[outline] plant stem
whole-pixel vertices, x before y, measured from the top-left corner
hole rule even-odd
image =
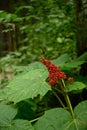
[[[73,118],[74,118],[74,114],[72,106],[69,98],[68,94],[66,94],[67,103],[71,113]]]
[[[62,107],[66,109],[66,108],[59,96],[57,95],[55,91],[52,90],[53,93],[57,99],[60,103]]]
[[[63,95],[64,93],[60,90],[56,88],[54,88],[55,90],[59,92],[59,93]]]
[[[28,121],[31,123],[36,121],[41,117],[37,117],[39,118],[36,118],[32,120]]]
[[[67,106],[68,106],[70,111],[73,118],[74,119],[75,118],[73,110],[70,99],[67,93],[65,93],[65,95]],[[62,83],[64,87],[65,88],[66,88],[65,84],[63,79],[62,78]]]

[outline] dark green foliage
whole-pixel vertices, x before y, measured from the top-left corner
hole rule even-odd
[[[17,119],[17,117],[22,119],[31,120],[35,118],[35,116],[36,112],[35,114],[36,105],[34,100],[29,99],[24,101],[18,103],[18,105],[17,103],[18,113],[16,117]]]
[[[61,9],[57,2],[58,1],[39,1],[33,0],[35,1],[29,1],[28,3],[26,2],[15,8],[15,12],[11,13],[7,13],[3,11],[0,12],[0,17],[1,15],[0,22],[2,25],[3,23],[5,27],[4,28],[2,31],[8,34],[10,31],[13,36],[10,36],[10,37],[15,43],[16,44],[12,46],[15,47],[10,50],[14,50],[14,49],[21,53],[22,64],[23,63],[28,63],[37,59],[42,56],[49,58],[55,58],[59,56],[61,54],[67,52],[72,54],[75,55],[75,42],[76,44],[75,37],[75,30],[73,22],[73,11],[68,11],[71,13],[69,14],[67,13],[67,9],[65,12],[64,7],[68,9],[68,5],[72,10],[73,4],[71,3],[69,3],[62,8]],[[10,43],[13,44],[14,44],[14,43]]]

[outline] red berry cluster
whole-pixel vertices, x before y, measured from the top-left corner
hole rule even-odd
[[[49,83],[50,85],[54,85],[58,79],[65,78],[66,78],[66,77],[65,73],[60,70],[59,67],[58,67],[50,62],[50,61],[43,58],[39,60],[47,67],[49,74]]]

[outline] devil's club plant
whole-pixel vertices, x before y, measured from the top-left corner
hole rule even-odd
[[[63,79],[67,78],[66,77],[66,74],[59,69],[59,67],[57,67],[57,66],[53,64],[49,61],[45,59],[41,59],[41,62],[47,67],[49,74],[49,83],[50,85],[54,85],[55,84],[60,85],[61,88],[59,88],[59,92],[60,90],[61,92],[64,96],[67,106],[72,115],[73,119],[74,118],[74,114],[72,106],[69,98],[68,94],[64,92],[64,90],[66,87]],[[59,101],[60,101],[61,105],[65,108],[65,107],[61,100],[58,96],[57,94],[56,96]],[[70,81],[70,78],[67,80]],[[54,89],[53,86],[52,89]],[[58,90],[57,88],[56,90]]]
[[[77,106],[73,107],[73,101],[72,103],[69,96],[69,92],[73,94],[74,91],[76,93],[83,90],[87,86],[83,83],[78,81],[74,81],[74,79],[73,78],[68,76],[69,75],[62,71],[61,70],[58,66],[52,63],[56,61],[51,61],[44,59],[46,58],[42,58],[39,62],[32,63],[27,67],[25,71],[16,76],[11,80],[9,81],[8,85],[4,89],[0,90],[0,101],[1,99],[0,108],[0,130],[7,130],[7,129],[11,130],[15,129],[22,130],[87,130],[87,101],[83,101],[78,104]],[[39,95],[39,100],[42,100],[45,95],[46,95],[48,91],[52,92],[57,99],[58,103],[60,103],[61,107],[54,108],[50,108],[46,111],[39,117],[39,115],[34,119],[28,121],[29,117],[27,120],[16,119],[21,117],[17,114],[17,107],[18,105],[20,109],[21,107],[21,112],[26,111],[27,116],[31,116],[33,110],[35,112],[37,105],[37,103],[35,107],[33,104],[32,100],[29,99],[31,99],[35,100]],[[68,64],[70,63],[65,63],[67,58],[66,59],[64,55],[64,61],[63,59],[64,66],[68,66],[66,64],[70,65]],[[25,109],[25,104],[23,104],[24,101],[29,104],[27,109]],[[57,60],[59,64],[59,59],[57,59]],[[3,100],[7,100],[4,103]],[[77,65],[78,63],[77,62],[75,61]],[[70,66],[71,68],[71,63]]]
[[[49,61],[45,59],[41,59],[41,62],[47,67],[49,74],[49,84],[54,87],[52,87],[52,91],[57,98],[63,108],[64,109],[60,108],[56,108],[52,110],[48,110],[37,122],[35,126],[36,129],[39,130],[42,128],[42,130],[46,130],[44,129],[51,130],[86,130],[87,128],[87,116],[86,118],[87,114],[86,113],[87,101],[85,101],[76,106],[74,110],[73,109],[68,93],[66,93],[67,87],[66,87],[64,79],[66,79],[71,83],[69,84],[73,84],[73,78],[71,78],[71,77],[67,79],[67,78],[66,74],[60,70],[57,66],[53,64]],[[64,104],[58,95],[54,90],[55,90],[55,86],[52,85],[56,84],[56,91],[61,92],[65,100],[66,104],[66,105]],[[85,87],[86,86],[82,83],[79,84],[82,85],[78,88],[81,89]],[[79,82],[76,82],[76,83],[78,87]],[[71,91],[76,89],[74,88],[75,89],[71,89]],[[43,124],[46,123],[46,125]],[[70,85],[69,87],[71,87]],[[73,85],[72,86],[73,88]]]

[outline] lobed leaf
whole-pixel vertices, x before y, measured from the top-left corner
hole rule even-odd
[[[9,101],[12,101],[16,103],[29,98],[33,98],[37,96],[38,95],[42,96],[41,97],[45,95],[49,90],[51,90],[50,84],[49,86],[48,83],[45,81],[48,76],[48,71],[47,73],[46,69],[33,69],[25,73],[23,73],[17,76],[11,81],[9,83],[5,90],[7,97]]]
[[[35,130],[75,130],[75,127],[73,123],[72,122],[72,118],[69,112],[65,110],[62,108],[56,108],[46,111],[44,115],[36,122],[35,126]]]
[[[76,68],[84,63],[85,63],[85,62],[87,59],[87,52],[85,53],[76,59],[71,61],[69,60],[70,56],[66,53],[58,57],[57,59],[53,60],[52,59],[53,64],[57,65],[58,66],[63,68],[64,70],[64,68],[67,69]]]
[[[85,101],[83,101],[76,106],[74,110],[75,115],[76,119],[75,118],[76,122],[76,123],[78,130],[87,130],[87,100]]]
[[[62,55],[57,58],[58,59],[52,60],[52,63],[60,67],[65,65],[66,62],[69,61],[69,55],[66,53]]]
[[[83,89],[87,87],[86,86],[84,83],[80,82],[72,82],[74,83],[67,84],[66,88],[64,90],[65,92],[78,91]]]
[[[46,111],[44,115],[37,121],[34,127],[35,127],[35,130],[87,130],[87,101],[84,101],[80,103],[75,107],[74,111],[75,117],[73,118],[70,113],[66,110],[62,108],[56,108]]]
[[[69,62],[64,65],[66,68],[76,68],[84,63],[86,61],[78,61],[80,60],[76,61],[77,60],[70,62]]]
[[[1,104],[0,105],[0,127],[3,126],[4,127],[9,126],[9,124],[13,118],[14,118],[17,113],[17,110],[13,107],[9,105]]]
[[[15,115],[17,114],[17,110],[13,107],[10,105],[0,104],[0,130],[34,130],[34,129],[30,122],[26,120],[18,119],[16,119],[14,120]]]

